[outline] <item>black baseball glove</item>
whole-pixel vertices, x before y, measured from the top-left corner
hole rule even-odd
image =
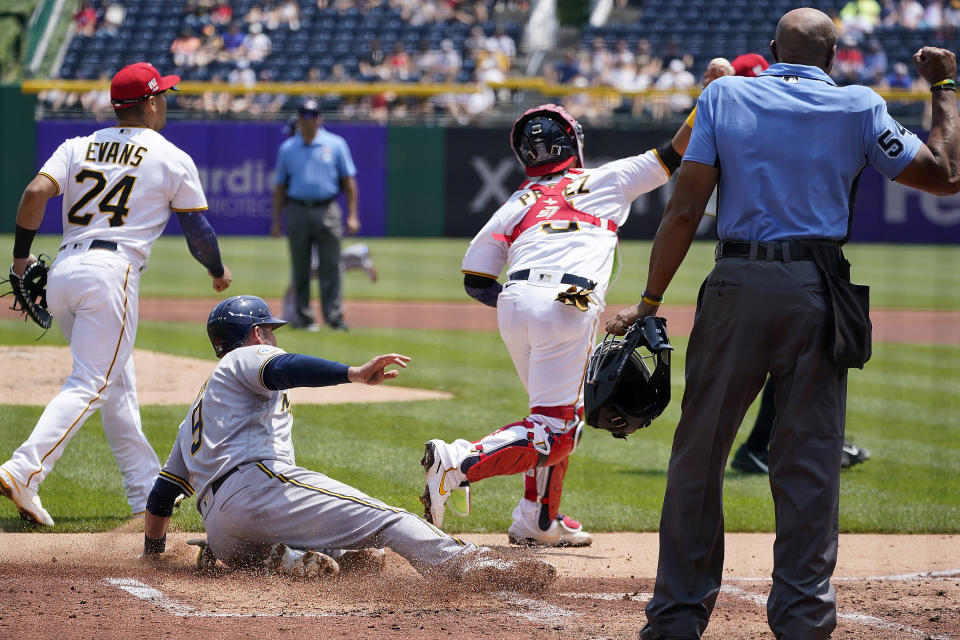
[[[11,265],[9,280],[15,300],[11,309],[22,312],[24,318],[28,317],[44,329],[49,329],[52,323],[52,317],[47,309],[46,288],[48,267],[42,255],[37,261],[27,266],[22,275],[18,276]]]

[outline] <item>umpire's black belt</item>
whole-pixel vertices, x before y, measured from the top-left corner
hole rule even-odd
[[[102,250],[106,250],[114,252],[118,251],[118,245],[116,242],[101,240],[94,240],[90,242],[88,250],[98,249]],[[62,251],[69,247],[75,249],[79,248],[84,244],[81,242],[74,243],[68,243],[60,246],[60,250]]]
[[[825,241],[800,242],[796,241],[767,242],[747,241],[725,241],[717,244],[715,252],[715,258],[745,258],[753,260],[789,262],[794,261],[814,261],[811,243],[824,244],[835,246],[839,249],[840,243]]]
[[[288,196],[286,200],[304,207],[313,208],[317,208],[326,207],[336,200],[336,196],[328,199],[320,200],[311,200],[294,198]]]
[[[239,465],[232,468],[225,473],[220,476],[215,480],[211,484],[211,490],[214,496],[226,479],[239,470]]]
[[[593,290],[596,286],[595,282],[586,278],[567,273],[562,276],[560,284],[571,284],[589,290]],[[531,269],[522,269],[514,272],[508,275],[509,280],[528,280],[531,274]]]

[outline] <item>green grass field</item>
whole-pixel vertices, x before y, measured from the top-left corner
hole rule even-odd
[[[281,347],[356,364],[377,353],[395,350],[415,358],[397,383],[454,392],[454,399],[392,404],[296,406],[294,436],[299,464],[331,475],[398,506],[418,512],[423,475],[418,463],[424,441],[432,437],[475,439],[525,414],[526,397],[496,332],[419,331],[356,328],[347,334],[280,332]],[[875,344],[873,358],[864,370],[850,372],[847,435],[872,451],[873,459],[842,474],[841,529],[847,532],[960,533],[960,346]],[[652,426],[623,442],[589,427],[567,473],[563,508],[593,531],[654,530],[657,526],[673,429],[678,418],[686,340],[673,335],[676,352],[673,380],[674,402]],[[113,528],[128,519],[119,474],[96,416],[81,429],[40,491],[59,531],[92,531]],[[960,309],[960,249],[948,247],[855,246],[846,252],[854,264],[854,281],[871,284],[874,307]],[[459,264],[465,240],[376,240],[368,240],[382,279],[372,286],[360,272],[347,274],[346,296],[355,299],[466,300],[460,285]],[[220,243],[235,280],[229,293],[251,293],[276,299],[287,284],[287,250],[282,240],[225,238]],[[141,287],[141,296],[213,296],[208,277],[190,257],[181,237],[159,240]],[[448,517],[446,527],[452,532],[505,530],[523,485],[519,477],[491,478],[473,486],[473,514],[467,519]],[[728,472],[725,495],[726,523],[730,531],[771,531],[773,513],[767,478]],[[142,322],[137,347],[205,358],[213,368],[214,359],[202,326]],[[629,242],[623,244],[623,271],[607,302],[612,306],[634,302],[644,280],[649,243]],[[668,294],[668,304],[693,304],[700,281],[710,268],[712,243],[696,244]],[[142,412],[146,432],[162,461],[167,456],[185,407],[145,407]],[[29,433],[43,409],[6,405],[0,412],[0,457],[8,455]],[[66,344],[55,327],[38,344],[35,326],[0,320],[0,345]],[[178,509],[174,523],[183,529],[198,530],[202,524],[191,499]],[[28,530],[9,501],[0,500],[0,530]],[[39,237],[34,249],[53,253],[59,238]]]

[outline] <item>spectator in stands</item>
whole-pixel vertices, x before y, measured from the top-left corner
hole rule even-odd
[[[104,0],[101,8],[102,12],[102,19],[100,23],[99,29],[103,30],[111,35],[117,35],[124,22],[126,13],[126,9],[121,3],[108,0]]]
[[[244,44],[245,36],[241,30],[238,23],[232,22],[223,36],[223,49],[229,59],[236,59],[244,56]]]
[[[943,17],[943,36],[945,40],[952,41],[956,38],[958,30],[960,30],[960,0],[951,0],[944,6]]]
[[[278,8],[278,12],[279,23],[286,26],[292,31],[296,31],[300,29],[299,12],[299,6],[295,0],[283,0]]]
[[[212,24],[205,24],[202,30],[203,35],[202,42],[194,57],[194,64],[198,67],[204,67],[215,60],[219,59],[223,52],[224,44],[223,39],[218,33],[216,27]]]
[[[598,82],[607,75],[613,67],[613,57],[606,45],[606,42],[603,36],[598,35],[593,38],[590,54],[590,63],[592,74],[584,74]]]
[[[924,17],[925,13],[925,7],[917,0],[901,0],[900,7],[899,23],[904,29],[914,30],[919,28]]]
[[[287,99],[287,95],[274,93],[254,93],[248,107],[248,111],[253,114],[274,114],[279,113]],[[265,68],[259,72],[259,80],[266,83],[273,82],[275,79],[270,69]]]
[[[396,41],[393,46],[393,50],[387,59],[386,66],[389,72],[389,79],[395,81],[406,81],[410,79],[413,73],[413,66],[412,61],[402,41]]]
[[[418,44],[417,49],[413,56],[413,62],[414,74],[421,82],[428,83],[437,81],[434,77],[438,54],[439,52],[431,48],[429,41],[423,38]]]
[[[865,63],[863,54],[852,37],[845,36],[836,50],[835,60],[831,75],[840,86],[861,83],[865,69]]]
[[[938,30],[943,26],[944,16],[944,8],[941,0],[928,0],[925,10],[923,21],[923,26],[928,29]]]
[[[654,88],[658,90],[672,90],[681,92],[696,88],[697,80],[687,69],[685,64],[680,59],[674,58],[669,63],[667,68],[655,82]],[[693,104],[691,96],[685,93],[676,93],[670,97],[654,100],[652,107],[654,119],[661,119],[671,113],[685,111],[689,111]]]
[[[882,78],[886,75],[888,68],[888,61],[886,53],[878,40],[872,38],[869,42],[867,52],[864,56],[864,68],[862,82],[866,84],[873,84],[878,78]]]
[[[462,59],[459,53],[456,49],[452,40],[448,39],[441,40],[440,50],[436,57],[435,74],[440,76],[443,82],[454,82],[456,81],[462,67]]]
[[[618,64],[622,62],[626,62],[632,64],[635,62],[636,56],[630,49],[627,40],[623,38],[619,38],[616,42],[614,50],[612,55],[614,64]]]
[[[482,26],[479,24],[472,26],[467,37],[464,42],[464,50],[467,57],[472,58],[476,58],[485,48],[487,37]]]
[[[579,63],[575,51],[571,49],[565,49],[561,59],[552,65],[546,68],[548,81],[558,84],[569,84],[576,76],[581,75]]]
[[[839,15],[844,33],[859,40],[862,35],[871,33],[880,21],[881,7],[876,0],[849,0],[840,11]]]
[[[486,63],[488,67],[493,66],[500,70],[505,75],[510,69],[510,62],[508,57],[496,48],[496,44],[488,40],[484,49],[478,57],[477,60],[478,67]],[[492,60],[492,63],[488,63],[487,60]]]
[[[637,43],[635,60],[638,66],[639,73],[652,79],[658,77],[661,72],[663,65],[663,59],[654,54],[651,44],[646,38],[640,38]]]
[[[389,71],[386,66],[386,54],[382,47],[379,39],[374,39],[370,43],[368,52],[358,60],[358,70],[362,80],[369,82],[384,80],[389,77]]]
[[[907,65],[902,62],[896,62],[893,66],[892,70],[886,77],[886,88],[908,90],[913,87],[914,82],[911,76]]]
[[[507,71],[515,60],[517,50],[515,42],[511,36],[507,34],[503,25],[497,25],[494,32],[486,42],[487,50],[497,52],[503,55],[507,61]]]
[[[195,66],[195,60],[197,52],[201,48],[202,42],[190,28],[186,28],[181,31],[180,35],[175,38],[171,44],[169,50],[173,57],[173,61],[175,66],[183,69]]]
[[[73,18],[75,30],[78,35],[89,37],[93,36],[96,32],[98,19],[96,10],[88,1],[82,1],[76,13]]]
[[[210,21],[215,25],[221,26],[230,24],[233,18],[233,9],[228,0],[218,0],[217,4],[210,13]]]
[[[228,113],[232,110],[233,99],[233,95],[226,91],[217,92],[207,89],[200,97],[198,108],[204,112],[221,115]],[[219,74],[213,74],[210,79],[211,84],[218,84],[224,82],[224,78]]]
[[[104,89],[94,89],[86,92],[80,96],[80,102],[84,110],[91,114],[98,121],[102,121],[110,119],[115,119],[115,114],[110,97],[110,91],[109,87],[111,76],[107,71],[101,71],[99,75],[99,80],[104,83]]]
[[[245,57],[252,62],[259,62],[268,56],[272,47],[272,42],[269,36],[264,32],[262,24],[254,22],[249,26],[248,35],[244,38],[243,47],[245,51]]]

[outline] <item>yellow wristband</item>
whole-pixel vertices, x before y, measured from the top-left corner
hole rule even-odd
[[[935,87],[940,86],[948,84],[956,84],[954,80],[950,78],[949,78],[938,82],[930,86]]]
[[[662,300],[656,300],[646,296],[642,296],[641,302],[653,306],[659,306],[662,304]]]

